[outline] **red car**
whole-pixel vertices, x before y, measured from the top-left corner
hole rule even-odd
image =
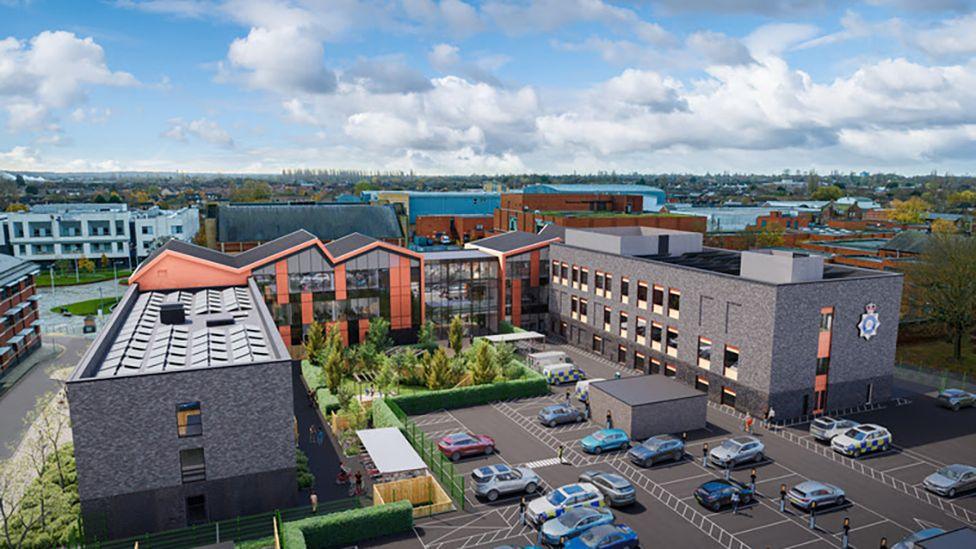
[[[469,433],[455,433],[443,437],[438,442],[438,448],[445,456],[456,462],[463,456],[482,454],[488,455],[494,452],[495,442],[492,438],[485,435],[477,435]]]

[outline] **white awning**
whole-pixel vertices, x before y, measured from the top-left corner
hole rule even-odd
[[[379,472],[383,474],[422,470],[426,470],[427,466],[400,431],[395,427],[359,430],[357,434]]]
[[[500,334],[484,336],[484,339],[492,343],[500,343],[505,342],[512,343],[521,341],[532,340],[544,341],[545,337],[543,334],[529,331],[530,332],[518,332],[506,334]]]

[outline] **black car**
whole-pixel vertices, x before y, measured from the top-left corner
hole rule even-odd
[[[714,511],[718,511],[724,507],[731,505],[733,493],[738,493],[740,505],[744,505],[754,501],[755,497],[754,491],[749,485],[733,480],[716,479],[706,482],[694,491],[694,497],[701,505]]]

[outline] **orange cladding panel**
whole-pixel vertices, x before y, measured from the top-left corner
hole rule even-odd
[[[312,294],[306,291],[301,293],[301,300],[302,322],[304,324],[310,324],[316,320],[314,318]]]
[[[346,276],[346,268],[345,264],[337,264],[334,269],[334,281],[336,296],[336,300],[343,300],[347,299]]]
[[[817,358],[825,358],[830,356],[831,337],[832,333],[831,331],[821,331],[819,334],[818,345],[818,349]]]
[[[815,385],[814,389],[816,393],[817,392],[826,390],[827,386],[828,376],[826,375],[817,375],[815,378]]]
[[[275,263],[277,298],[279,304],[284,304],[288,303],[289,292],[288,291],[289,286],[288,281],[288,269],[286,260],[281,260]]]

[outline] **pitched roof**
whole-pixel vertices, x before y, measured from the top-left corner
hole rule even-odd
[[[145,259],[141,265],[146,265],[163,252],[167,250],[233,268],[239,268],[257,262],[298,245],[317,238],[305,230],[299,230],[235,255],[229,254],[194,244],[175,239],[171,239],[157,249]]]
[[[931,237],[929,234],[918,231],[905,231],[897,235],[881,246],[880,250],[887,250],[908,253],[919,254],[923,252]]]
[[[0,285],[12,282],[23,276],[39,270],[39,266],[34,263],[12,256],[4,254],[0,254]]]
[[[565,228],[554,223],[547,223],[538,233],[539,236],[547,239],[558,238],[562,239],[565,235]]]
[[[303,228],[325,242],[335,240],[352,233],[359,233],[378,239],[402,239],[401,227],[393,208],[387,205],[335,203],[292,204],[288,203],[260,203],[256,204],[229,204],[219,206],[217,218],[219,242],[241,242],[270,241]]]
[[[378,240],[359,233],[352,233],[341,238],[325,244],[326,248],[333,257],[339,257],[369,245]]]
[[[470,243],[475,246],[489,249],[504,253],[528,246],[543,243],[552,240],[554,237],[546,237],[541,234],[519,231],[513,231],[481,239]]]

